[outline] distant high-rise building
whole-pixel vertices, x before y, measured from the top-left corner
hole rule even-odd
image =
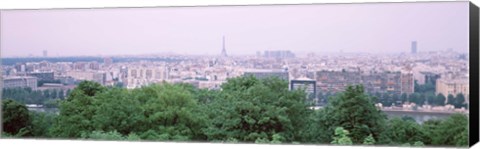
[[[43,50],[43,57],[47,57],[48,55],[48,51],[47,50]]]
[[[412,54],[416,54],[417,52],[417,41],[412,41],[411,46],[411,52]]]
[[[295,56],[295,54],[288,50],[278,50],[274,51],[264,51],[264,57],[267,58],[294,58]]]
[[[225,37],[223,37],[222,45],[222,49],[221,56],[223,57],[227,57],[226,49],[225,48]]]

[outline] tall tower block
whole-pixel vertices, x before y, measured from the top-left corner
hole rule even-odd
[[[227,57],[227,55],[225,47],[225,38],[223,35],[222,42],[222,49],[221,56],[223,57]]]
[[[416,54],[417,52],[417,41],[412,41],[411,46],[411,52],[412,54]]]

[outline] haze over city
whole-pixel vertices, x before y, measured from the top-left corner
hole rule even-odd
[[[308,52],[322,53],[349,52],[380,52],[409,53],[411,41],[418,41],[418,52],[445,50],[452,49],[456,51],[468,53],[468,26],[468,3],[444,2],[440,3],[399,3],[353,4],[289,5],[267,6],[236,6],[186,7],[134,8],[32,10],[15,10],[1,11],[1,51],[2,57],[13,57],[42,56],[42,51],[47,50],[49,56],[61,56],[137,54],[163,53],[219,55],[222,48],[222,36],[226,37],[226,49],[229,55],[254,55],[256,51],[275,50],[288,50],[300,54]]]
[[[12,138],[32,138],[135,141],[167,141],[224,143],[370,145],[415,147],[431,146],[466,147],[468,143],[470,100],[478,99],[478,94],[470,94],[471,76],[477,75],[475,70],[471,71],[472,61],[469,52],[469,9],[475,11],[468,1],[458,2],[341,4],[309,5],[181,7],[97,9],[15,10],[0,11],[1,74],[2,127],[1,137]]]

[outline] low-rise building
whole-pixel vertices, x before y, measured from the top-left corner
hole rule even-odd
[[[307,98],[310,100],[312,100],[317,99],[316,95],[317,95],[316,81],[308,78],[299,78],[290,81],[290,88],[291,90],[304,89],[307,94]]]
[[[14,76],[10,77],[4,77],[3,80],[3,88],[30,88],[33,90],[37,90],[37,79],[36,77],[24,76]]]
[[[69,76],[75,79],[76,80],[81,81],[85,80],[89,81],[93,81],[101,84],[104,85],[105,83],[106,74],[104,72],[86,71],[68,71],[66,74],[66,76]]]
[[[259,70],[261,69],[258,69],[254,70],[250,70],[244,71],[244,74],[242,75],[246,76],[251,75],[255,77],[255,78],[262,79],[270,77],[278,77],[280,79],[284,80],[289,81],[289,73],[287,71],[279,70],[273,70],[267,69]]]

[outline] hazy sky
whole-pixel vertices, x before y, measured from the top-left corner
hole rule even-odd
[[[1,12],[0,33],[1,55],[5,57],[34,55],[41,56],[43,50],[47,50],[50,56],[138,54],[173,52],[180,54],[206,54],[217,55],[221,53],[222,35],[226,37],[226,47],[228,55],[247,54],[254,54],[258,51],[271,50],[290,50],[294,52],[337,52],[341,50],[345,52],[383,52],[387,51],[398,52],[409,52],[412,40],[418,41],[418,51],[444,50],[449,48],[468,52],[468,2],[438,2],[436,3],[394,3],[348,4],[292,5],[262,6],[234,6],[188,7],[134,8],[39,10],[10,10]]]

